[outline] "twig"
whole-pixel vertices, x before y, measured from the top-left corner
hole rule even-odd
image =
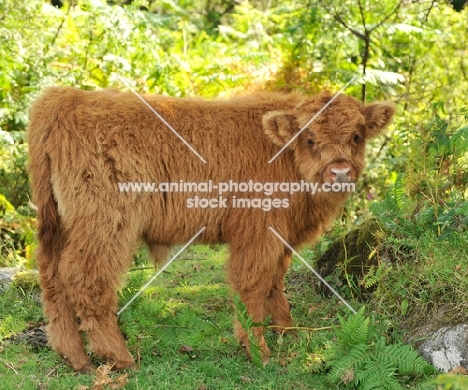
[[[468,81],[467,73],[465,69],[463,61],[463,57],[460,57],[460,66],[464,79]]]
[[[0,361],[4,363],[7,367],[8,368],[14,371],[15,374],[19,376],[18,372],[15,370],[17,369],[15,369],[13,364],[5,361],[6,360],[0,359]]]
[[[333,14],[334,19],[358,38],[364,41],[364,51],[361,57],[363,82],[361,92],[361,101],[365,102],[366,98],[366,79],[365,81],[367,65],[370,55],[371,33],[376,29],[386,22],[389,18],[397,13],[403,2],[403,0],[400,1],[390,13],[383,17],[383,19],[371,28],[368,29],[365,19],[365,11],[363,6],[361,0],[357,0],[362,21],[363,32],[356,30],[348,25],[334,6],[332,11],[327,5],[324,0],[320,0],[323,7],[331,14]]]
[[[365,35],[349,26],[348,25],[342,18],[338,13],[335,8],[334,8],[333,12],[330,10],[323,0],[321,0],[321,2],[323,6],[329,13],[333,13],[335,20],[337,20],[341,25],[347,29],[353,34],[359,38],[361,39],[365,39]]]
[[[65,364],[66,363],[62,362],[60,363],[49,371],[46,375],[47,377],[51,377],[57,370],[59,368]]]
[[[131,272],[141,270],[154,270],[155,267],[154,266],[152,267],[143,267],[133,268],[128,271]]]
[[[379,150],[375,156],[372,160],[372,163],[368,165],[373,165],[380,157],[381,153],[392,137],[386,136],[379,149]]]
[[[366,100],[366,77],[367,63],[369,59],[370,49],[370,32],[366,30],[365,33],[365,42],[364,53],[362,57],[362,66],[363,82],[361,90],[361,101],[364,103]]]
[[[346,269],[347,263],[349,263],[355,256],[350,257],[352,258],[348,258],[348,249],[346,246],[346,242],[345,237],[344,235],[342,240],[343,244],[344,256],[343,269],[346,279],[346,283],[348,283],[349,291],[351,294],[351,298],[354,299],[353,289],[352,288],[351,283],[349,279],[348,271]]]
[[[416,59],[415,57],[412,57],[410,62],[410,66],[409,70],[408,75],[406,86],[406,92],[407,96],[410,96],[410,90],[413,79],[413,73],[415,69]],[[409,102],[407,99],[404,106],[404,111],[407,111],[408,106]]]
[[[188,326],[179,326],[175,325],[159,324],[155,324],[152,326],[156,327],[160,327],[173,328],[177,328],[188,329]]]
[[[368,32],[367,31],[367,29],[366,25],[364,12],[363,7],[361,1],[362,0],[358,0],[358,3],[361,17],[364,29],[364,31]]]
[[[138,334],[137,339],[137,367],[140,368],[141,366],[141,358],[140,354],[141,344],[141,338]]]
[[[397,13],[403,2],[403,0],[401,0],[390,13],[385,16],[382,20],[369,30],[369,33],[376,29],[382,25],[392,16]]]
[[[131,272],[141,270],[153,270],[156,268],[153,266],[149,267],[139,267],[130,269],[129,272]],[[207,258],[180,258],[175,260],[176,261],[192,261],[203,260],[207,260]],[[167,272],[166,270],[165,272]]]
[[[424,18],[424,22],[425,21],[427,22],[429,15],[433,8],[436,2],[436,0],[433,0],[431,3],[431,4]]]
[[[286,327],[275,325],[271,325],[266,327],[268,329],[276,328],[280,328],[286,330],[294,330],[313,331],[319,331],[324,330],[333,329],[336,327],[334,326],[330,326],[317,328],[303,327]]]
[[[66,19],[67,19],[71,9],[75,7],[75,4],[73,0],[72,0],[70,4],[57,29],[54,36],[45,49],[43,57],[45,57],[45,54],[47,54],[51,46],[53,46],[60,32],[61,31]]]
[[[362,62],[363,70],[362,68],[363,79],[363,83],[361,89],[361,101],[365,103],[366,97],[366,77],[367,63],[369,59],[370,49],[370,35],[371,31],[368,31],[366,24],[363,6],[362,5],[361,0],[357,0],[358,2],[360,12],[364,31],[364,43],[365,41],[364,53],[362,57]]]

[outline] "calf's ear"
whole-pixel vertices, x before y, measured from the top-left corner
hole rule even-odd
[[[374,103],[371,103],[364,106],[364,114],[366,125],[366,131],[365,138],[371,138],[377,135],[389,124],[390,124],[395,113],[396,108],[394,103],[390,102],[378,102]]]
[[[262,119],[263,127],[265,132],[275,144],[282,147],[294,136],[299,129],[296,118],[295,116],[278,111],[272,111],[264,115]],[[295,147],[294,142],[290,146]]]

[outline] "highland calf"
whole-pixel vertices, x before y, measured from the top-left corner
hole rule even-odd
[[[268,195],[233,188],[222,207],[196,207],[190,200],[207,197],[207,192],[127,192],[119,190],[118,183],[141,182],[171,183],[190,182],[284,183],[354,183],[363,172],[365,141],[377,135],[390,121],[394,113],[394,105],[386,102],[363,104],[348,96],[340,95],[272,162],[268,162],[332,97],[327,91],[311,98],[300,94],[261,93],[224,101],[210,101],[147,95],[145,99],[208,163],[203,162],[183,143],[133,94],[109,90],[93,92],[57,87],[48,89],[32,106],[29,135],[30,167],[34,203],[38,206],[39,246],[37,255],[43,293],[44,310],[49,320],[48,333],[51,345],[74,370],[85,372],[92,369],[79,331],[86,332],[92,351],[113,363],[116,369],[131,367],[134,363],[116,323],[117,295],[122,276],[131,265],[133,252],[140,241],[145,241],[154,257],[161,258],[168,247],[188,242],[202,227],[206,228],[196,241],[201,244],[226,243],[231,249],[227,266],[229,283],[240,296],[253,320],[259,323],[269,315],[277,332],[292,325],[289,305],[284,294],[284,276],[291,261],[291,252],[268,228],[272,227],[293,247],[313,242],[334,219],[350,192],[284,193],[277,187]],[[234,207],[233,200],[241,198],[254,204],[259,195],[264,198],[280,200],[267,210],[260,207]],[[266,361],[270,355],[260,327],[254,331]],[[247,335],[237,323],[235,329],[237,339],[249,350]]]

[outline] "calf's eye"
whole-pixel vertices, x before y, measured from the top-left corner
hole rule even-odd
[[[313,146],[315,143],[312,139],[308,139],[308,142],[309,146]]]
[[[360,136],[356,134],[353,138],[353,142],[356,143],[360,140]]]

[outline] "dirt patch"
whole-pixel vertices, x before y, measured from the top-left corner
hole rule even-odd
[[[4,339],[9,342],[15,344],[21,343],[25,343],[39,349],[48,348],[47,343],[47,336],[45,328],[47,324],[43,322],[35,323],[29,323],[27,329],[21,332]]]
[[[361,288],[365,292],[372,291],[372,287],[365,288],[360,282],[372,267],[376,267],[382,262],[391,261],[384,256],[379,251],[380,245],[388,234],[377,219],[369,219],[350,232],[343,236],[333,243],[327,251],[318,259],[316,268],[321,276],[328,279],[332,285],[339,287],[352,281],[356,288]],[[321,293],[326,295],[330,294],[329,290],[320,282],[316,282],[317,290]]]

